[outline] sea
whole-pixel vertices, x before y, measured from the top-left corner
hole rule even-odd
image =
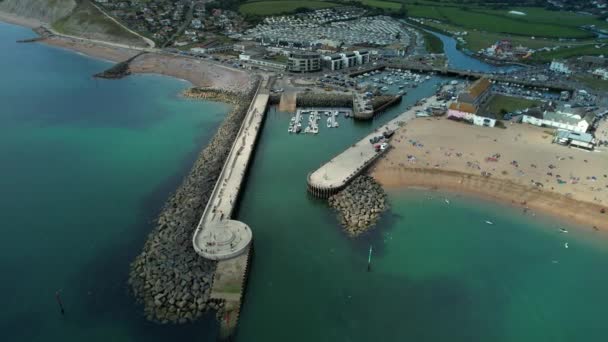
[[[294,135],[287,132],[291,114],[269,109],[236,217],[251,226],[254,236],[254,254],[235,341],[607,341],[608,329],[604,318],[608,304],[608,235],[508,206],[458,194],[420,189],[394,189],[387,191],[390,207],[374,230],[354,240],[341,230],[336,214],[325,203],[306,193],[306,175],[378,126],[391,119],[420,98],[431,95],[444,79],[434,78],[409,91],[402,103],[368,123],[339,117],[340,128],[321,127],[318,135]],[[0,258],[2,304],[0,330],[4,341],[216,341],[218,327],[212,314],[192,324],[173,326],[146,322],[126,283],[130,263],[140,251],[154,219],[230,108],[225,104],[180,99],[179,92],[189,85],[182,81],[155,75],[136,75],[120,80],[96,80],[90,76],[112,64],[40,44],[16,44],[16,40],[34,36],[28,29],[0,23],[0,190],[1,243]],[[66,311],[61,316],[57,293]]]

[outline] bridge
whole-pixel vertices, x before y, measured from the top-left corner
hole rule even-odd
[[[572,86],[564,84],[559,84],[554,81],[534,81],[527,79],[515,79],[512,75],[506,74],[487,73],[468,70],[453,69],[448,67],[439,67],[422,64],[421,63],[403,62],[405,63],[392,63],[385,66],[386,68],[399,69],[406,69],[421,72],[432,72],[444,75],[471,78],[480,78],[484,77],[499,82],[506,82],[514,84],[518,84],[523,86],[537,88],[545,88],[556,91],[564,91],[562,90],[572,91],[576,90]]]
[[[269,80],[266,76],[258,87],[239,130],[198,225],[192,238],[193,248],[201,256],[207,259],[218,261],[211,290],[210,300],[224,303],[224,316],[220,321],[220,333],[222,337],[229,337],[233,332],[237,324],[246,277],[250,255],[252,236],[251,230],[245,223],[231,219],[235,209],[240,191],[243,186],[248,166],[252,158],[259,132],[267,109],[269,97]]]
[[[336,156],[316,170],[308,175],[307,184],[308,191],[315,196],[321,198],[327,198],[341,190],[349,184],[352,180],[363,172],[377,159],[386,151],[376,151],[374,147],[369,140],[380,135],[386,131],[395,131],[407,121],[415,118],[415,113],[426,108],[428,106],[437,105],[437,100],[436,95],[427,99],[426,103],[415,106],[398,116],[348,148],[343,152]]]

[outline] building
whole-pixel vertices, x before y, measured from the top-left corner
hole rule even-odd
[[[567,146],[572,146],[581,148],[589,150],[593,150],[596,145],[596,141],[592,135],[587,133],[580,133],[563,130],[557,130],[554,138],[552,142]]]
[[[603,80],[608,80],[608,69],[601,68],[597,68],[591,73],[595,76]]]
[[[477,108],[471,104],[462,102],[454,101],[456,102],[452,102],[448,108],[447,115],[448,118],[463,120],[473,123],[475,125],[489,127],[494,127],[496,123],[496,119],[483,115],[477,115]]]
[[[580,109],[576,109],[564,107],[555,111],[546,111],[539,117],[528,115],[522,115],[522,123],[526,123],[534,125],[554,128],[579,133],[586,133],[596,117],[594,113],[587,113]]]
[[[566,63],[562,61],[559,61],[553,60],[550,65],[550,70],[556,72],[566,74],[568,75],[572,73],[572,72]]]
[[[458,97],[458,102],[461,102],[469,104],[473,106],[477,109],[488,99],[491,90],[492,84],[490,80],[486,78],[480,78],[468,87],[466,91],[460,93]]]
[[[316,53],[308,52],[291,52],[288,57],[287,70],[293,72],[315,72],[321,70],[321,58],[320,54]]]
[[[323,63],[325,67],[333,71],[336,70],[340,70],[344,68],[345,68],[344,63],[344,62],[341,55],[336,53],[328,56],[324,56],[323,59]]]
[[[367,51],[351,51],[353,52],[338,53],[323,57],[323,63],[325,67],[331,70],[340,70],[346,68],[353,67],[353,66],[366,64],[370,62],[370,53]]]
[[[447,117],[468,121],[476,125],[490,127],[494,127],[496,123],[496,119],[483,115],[479,114],[479,109],[486,101],[490,95],[492,84],[487,78],[481,78],[476,81],[464,91],[458,95],[458,100],[450,104],[447,113]]]
[[[239,60],[247,62],[252,65],[260,66],[279,70],[286,70],[287,66],[286,64],[274,61],[254,58],[249,54],[243,53],[239,55]]]
[[[232,51],[234,46],[230,45],[220,45],[222,46],[209,47],[195,48],[191,48],[190,51],[195,54],[209,54],[221,52]]]

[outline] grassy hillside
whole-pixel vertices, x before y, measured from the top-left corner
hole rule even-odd
[[[248,15],[258,15],[263,16],[281,14],[294,12],[299,8],[314,9],[334,7],[338,5],[330,2],[303,0],[305,1],[286,0],[274,1],[270,1],[254,1],[245,3],[239,7],[239,11],[243,14]]]
[[[67,16],[54,22],[52,26],[58,32],[65,34],[100,40],[112,41],[131,45],[142,46],[146,45],[142,39],[126,30],[118,24],[106,16],[91,4],[89,0],[80,0],[75,9]]]
[[[50,23],[67,15],[76,7],[76,0],[4,0],[0,2],[0,11],[11,13],[24,17],[36,19],[43,22]]]

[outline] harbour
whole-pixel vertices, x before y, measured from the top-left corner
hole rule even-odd
[[[85,106],[76,111],[53,108],[58,100],[73,104],[59,92],[41,96],[43,107],[21,101],[9,102],[10,114],[3,114],[3,175],[8,193],[3,200],[4,216],[9,219],[1,270],[23,281],[24,287],[11,282],[1,285],[6,293],[15,293],[2,317],[2,329],[11,341],[52,340],[78,341],[93,333],[93,340],[133,340],[164,341],[177,338],[213,341],[238,325],[234,339],[275,341],[396,340],[470,341],[472,337],[495,341],[527,341],[571,339],[602,341],[607,332],[601,315],[607,302],[603,292],[607,237],[539,215],[533,217],[513,208],[458,194],[424,190],[388,191],[392,211],[382,218],[376,229],[356,239],[346,238],[324,200],[306,192],[308,175],[359,141],[359,158],[342,158],[357,161],[343,164],[346,171],[333,174],[329,185],[347,183],[352,170],[364,170],[366,161],[381,156],[369,140],[415,117],[419,100],[430,97],[448,78],[433,76],[403,96],[403,100],[370,121],[339,120],[339,126],[313,138],[297,139],[285,132],[294,113],[281,112],[261,98],[253,102],[230,153],[201,222],[201,234],[208,223],[226,218],[243,223],[255,237],[242,249],[229,245],[236,240],[215,235],[224,246],[241,251],[235,258],[220,260],[210,295],[226,309],[218,324],[211,313],[194,322],[176,326],[147,323],[125,286],[128,264],[150,228],[150,222],[192,163],[197,150],[202,148],[227,111],[226,105],[175,100],[185,85],[156,76],[121,79],[119,91],[110,93],[103,80],[92,82],[85,76],[107,64],[74,55],[64,63],[48,65],[47,47],[37,47],[14,59],[41,57],[32,62],[42,74],[77,67],[77,73],[64,72],[58,84],[69,85],[85,98],[107,99],[99,112]],[[136,98],[129,110],[110,106],[123,92],[135,97],[135,86],[146,88],[146,94]],[[14,98],[32,83],[7,69],[14,82],[3,90]],[[34,233],[41,237],[31,250],[23,250]],[[138,114],[131,111],[152,98],[152,105]],[[54,294],[60,291],[63,315],[57,309]],[[585,317],[584,322],[569,324],[572,316]],[[99,173],[94,173],[80,160],[88,160]],[[185,249],[198,245],[188,237]],[[35,129],[36,124],[49,130],[43,133]],[[327,128],[327,120],[319,120],[321,128]],[[100,212],[113,213],[99,220]],[[368,266],[373,246],[373,267]],[[303,121],[313,113],[300,113]],[[306,150],[294,158],[293,150]],[[72,55],[62,50],[62,59]],[[45,178],[37,173],[43,166]],[[83,120],[82,113],[94,113]],[[74,190],[60,184],[74,184]]]

